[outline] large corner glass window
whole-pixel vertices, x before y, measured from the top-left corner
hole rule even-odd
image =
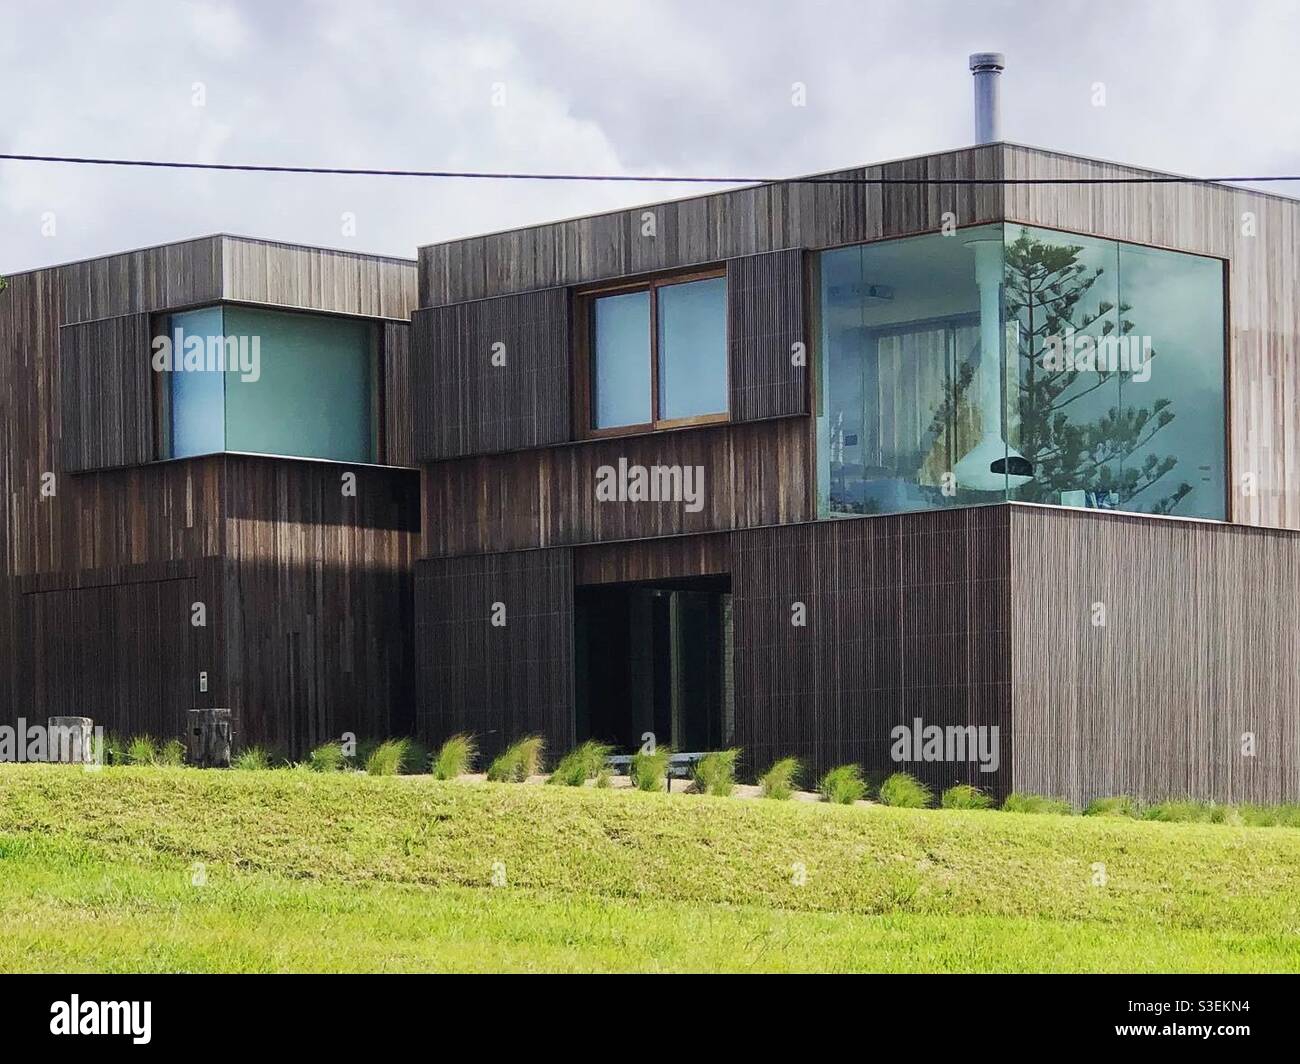
[[[1007,456],[1000,446],[1002,417],[999,324],[1002,234],[999,227],[982,227],[951,236],[933,235],[836,249],[820,255],[822,365],[819,422],[821,503],[823,511],[832,514],[873,514],[974,504],[1003,489],[1006,478],[992,467]]]
[[[1048,504],[1223,519],[1225,508],[1223,263],[1214,259],[1015,225],[981,227],[831,250],[820,255],[821,365],[818,417],[820,508],[824,515],[870,514],[973,505],[1010,499]]]
[[[1222,260],[1010,224],[1006,228],[1006,306],[1009,358],[1014,364],[1012,439],[1034,467],[1034,477],[1014,487],[1011,498],[1038,503],[1217,519],[1225,518],[1224,279]]]
[[[375,462],[377,453],[373,412],[378,332],[370,322],[225,304],[171,315],[166,321],[170,359],[155,352],[156,367],[162,371],[165,427],[162,451],[166,457],[184,457],[227,451],[357,462]]]
[[[595,435],[641,428],[661,428],[723,420],[727,415],[726,279],[722,274],[656,280],[631,288],[588,294],[585,298],[588,310],[588,405],[587,431]]]

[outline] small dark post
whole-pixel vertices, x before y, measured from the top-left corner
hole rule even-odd
[[[229,768],[231,761],[232,731],[231,712],[228,708],[191,709],[188,713],[188,727],[186,741],[190,763],[198,767],[217,768]]]
[[[46,758],[48,762],[82,764],[91,763],[95,756],[92,740],[92,718],[80,716],[56,716],[47,719],[47,749]]]

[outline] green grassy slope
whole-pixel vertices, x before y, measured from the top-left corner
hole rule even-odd
[[[202,772],[184,769],[106,769],[95,774],[57,766],[4,766],[0,776],[0,970],[717,970],[1300,970],[1300,831],[979,812],[917,811],[579,789],[296,772]]]

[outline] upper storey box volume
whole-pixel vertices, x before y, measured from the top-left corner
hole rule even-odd
[[[409,464],[409,418],[406,408],[406,332],[414,291],[414,266],[407,262],[220,236],[69,265],[48,272],[62,292],[59,328],[62,468],[75,472],[224,453],[239,453],[392,465]]]
[[[1300,376],[1300,286],[1294,248],[1300,245],[1300,204],[1283,197],[1207,183],[1144,183],[1153,172],[1002,143],[825,175],[835,180],[766,185],[424,247],[420,252],[420,309],[414,314],[416,457],[422,462],[797,415],[814,415],[812,511],[825,518],[1016,501],[1300,528],[1300,406],[1287,400]],[[1131,184],[1015,184],[1042,179],[1135,179]],[[944,185],[941,178],[989,182]]]

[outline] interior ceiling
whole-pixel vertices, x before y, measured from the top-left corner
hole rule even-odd
[[[825,294],[824,311],[831,328],[845,328],[863,323],[864,309],[868,324],[887,324],[974,310],[978,308],[978,293],[975,281],[975,254],[968,242],[984,235],[1000,239],[998,227],[958,230],[952,235],[902,239],[824,252],[821,261],[822,284]],[[885,299],[863,295],[871,284],[892,288],[892,298]]]

